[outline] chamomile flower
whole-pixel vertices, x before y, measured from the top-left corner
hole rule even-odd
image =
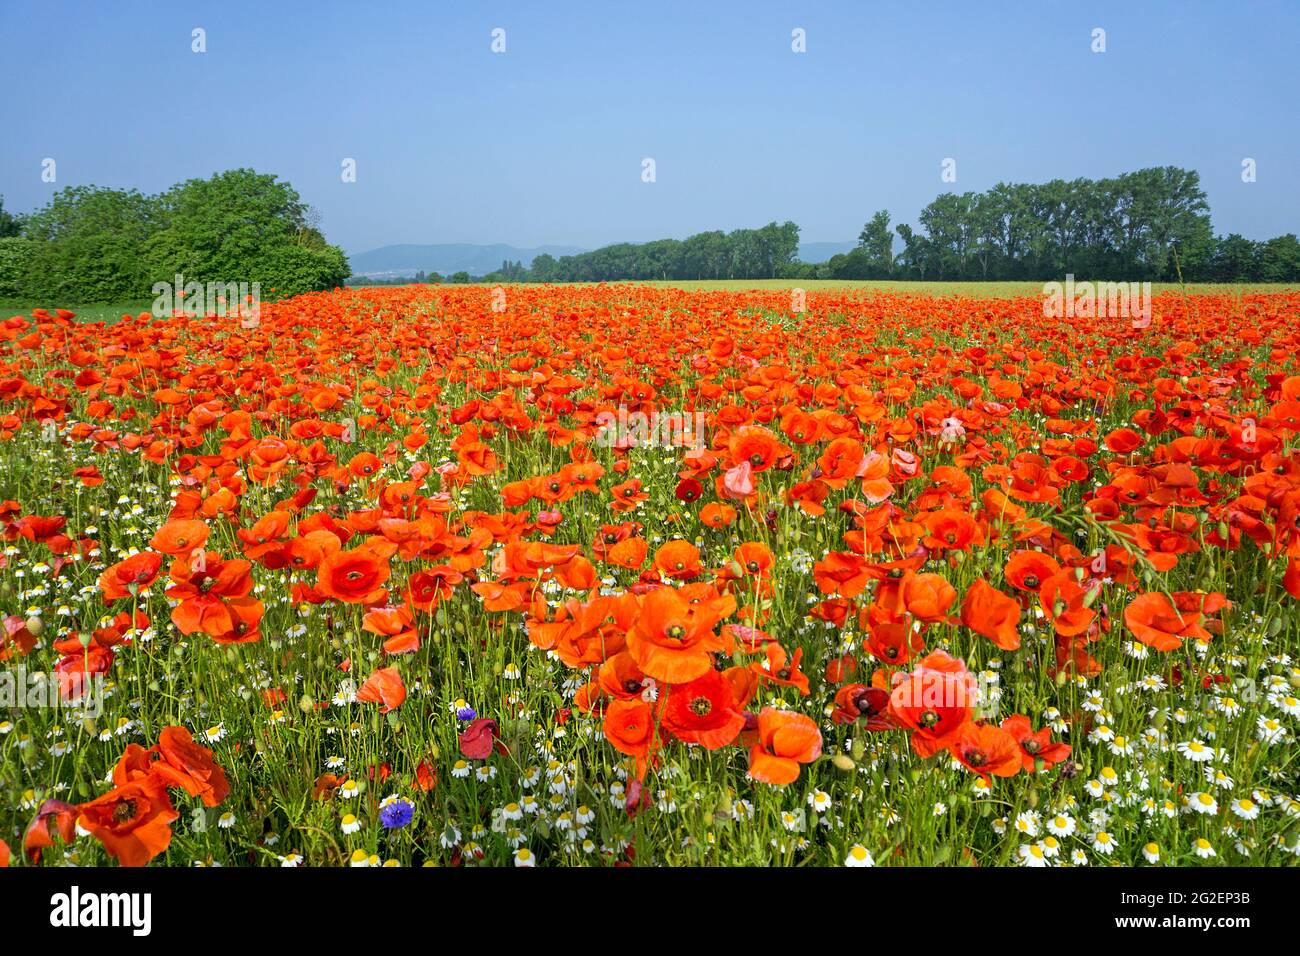
[[[1269,745],[1280,743],[1287,735],[1287,731],[1277,719],[1262,715],[1258,717],[1256,735],[1259,740]]]
[[[1192,812],[1207,815],[1212,815],[1218,812],[1218,804],[1213,795],[1203,792],[1195,792],[1186,797],[1188,809]]]
[[[1049,861],[1042,848],[1038,843],[1032,844],[1021,844],[1017,849],[1017,854],[1020,865],[1028,867],[1045,867],[1049,865]]]
[[[1233,813],[1238,817],[1245,820],[1253,820],[1257,818],[1261,808],[1249,798],[1240,798],[1232,801],[1230,807]]]
[[[849,850],[843,865],[850,867],[873,867],[875,863],[873,856],[867,849],[859,844],[854,844]]]
[[[1047,819],[1046,824],[1048,831],[1056,837],[1069,837],[1076,831],[1077,827],[1076,822],[1072,817],[1067,814],[1057,814]]]
[[[1196,840],[1194,844],[1194,851],[1197,856],[1201,858],[1212,858],[1218,855],[1208,839],[1201,837]]]
[[[1039,834],[1040,820],[1038,814],[1032,811],[1024,811],[1015,818],[1015,828],[1017,832],[1024,836],[1031,837],[1035,837]]]
[[[1160,849],[1158,844],[1154,842],[1148,842],[1143,846],[1141,851],[1144,858],[1149,863],[1154,864],[1160,861],[1161,855]]]
[[[519,847],[514,854],[514,865],[517,867],[534,867],[536,864],[536,859],[531,850],[526,847]]]
[[[344,834],[350,834],[358,832],[361,828],[361,822],[353,813],[347,813],[341,819],[340,826]]]
[[[1212,760],[1214,756],[1214,750],[1197,740],[1176,743],[1175,747],[1176,751],[1193,762],[1202,762]]]
[[[1092,848],[1097,852],[1104,855],[1109,855],[1115,851],[1116,843],[1113,837],[1108,831],[1102,830],[1098,830],[1093,835],[1091,841]]]

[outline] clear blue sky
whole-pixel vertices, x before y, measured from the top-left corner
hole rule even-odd
[[[9,209],[28,212],[64,185],[90,184],[158,191],[177,181],[243,165],[282,176],[322,213],[325,235],[351,253],[399,242],[556,243],[588,247],[793,219],[807,241],[852,239],[876,208],[909,222],[942,189],[983,190],[996,182],[1106,176],[1146,166],[1172,164],[1199,170],[1217,229],[1258,239],[1300,230],[1300,2],[1272,2],[900,2],[456,2],[86,2],[0,0],[0,191]],[[940,162],[957,159],[956,186],[940,183]],[[1258,182],[1241,183],[1242,157],[1257,160]],[[56,158],[58,183],[41,182],[41,160]],[[1092,28],[1106,29],[1107,53],[1090,52]],[[207,53],[191,53],[191,30],[206,29]],[[343,158],[357,160],[357,182],[340,181]],[[806,30],[807,53],[791,52],[791,30]],[[506,53],[491,53],[491,30],[506,30]],[[640,181],[645,157],[656,159],[657,182]]]

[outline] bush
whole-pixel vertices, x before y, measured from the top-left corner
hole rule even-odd
[[[150,285],[144,254],[146,241],[157,226],[157,201],[136,192],[86,186],[66,188],[56,193],[50,203],[27,219],[26,234],[35,246],[21,280],[22,294],[50,305],[110,302],[142,298]]]
[[[14,247],[0,267],[0,289],[51,305],[82,304],[152,298],[154,283],[201,283],[258,283],[264,294],[286,295],[338,287],[350,272],[342,250],[327,243],[315,224],[315,215],[289,184],[246,168],[219,173],[206,180],[189,180],[154,198],[132,191],[79,187],[60,190],[47,206],[24,221],[29,247]]]
[[[332,246],[316,249],[293,245],[274,248],[251,264],[249,270],[251,280],[260,284],[261,295],[266,298],[273,288],[275,297],[283,297],[309,291],[335,288],[344,284],[349,275],[350,268],[341,250]]]
[[[22,279],[36,251],[36,245],[32,241],[18,237],[0,238],[0,297],[27,297]]]

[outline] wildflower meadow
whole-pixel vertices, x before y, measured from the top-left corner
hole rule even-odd
[[[359,288],[300,294],[246,309],[83,318],[67,310],[29,310],[0,321],[0,662],[0,866],[446,867],[779,866],[1294,866],[1300,853],[1300,294],[1154,294],[1148,321],[1044,309],[1043,300],[842,289],[706,290],[602,284]]]

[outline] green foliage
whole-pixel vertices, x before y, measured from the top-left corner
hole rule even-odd
[[[771,223],[759,229],[744,229],[726,233],[719,231],[696,234],[684,240],[665,239],[641,244],[625,243],[608,246],[589,252],[555,259],[547,254],[539,255],[525,275],[530,281],[552,282],[635,280],[762,278],[784,277],[790,272],[798,248],[799,226],[788,221],[783,224]]]
[[[829,278],[876,279],[894,275],[907,279],[1004,281],[1058,279],[1068,273],[1083,276],[1162,281],[1295,281],[1300,278],[1300,253],[1294,235],[1256,243],[1236,235],[1216,239],[1212,232],[1208,205],[1196,171],[1165,167],[1139,170],[1110,179],[1055,180],[1041,184],[999,184],[984,193],[941,194],[918,215],[919,231],[903,223],[895,228],[904,246],[898,257],[896,273],[886,272],[891,245],[882,241],[881,227],[888,225],[888,213],[878,213],[864,229],[859,242],[872,253],[866,257],[835,257],[822,273]]]
[[[351,271],[341,250],[327,243],[317,226],[318,218],[289,184],[249,169],[237,169],[178,184],[156,198],[133,191],[78,187],[61,190],[46,207],[28,217],[23,228],[34,249],[18,254],[27,258],[10,294],[51,303],[95,303],[139,298],[149,295],[155,282],[175,283],[178,274],[184,283],[259,283],[263,295],[282,295],[340,286]]]
[[[0,237],[0,297],[16,297],[20,292],[22,279],[36,250],[36,244],[27,239],[16,236]]]
[[[342,251],[336,247],[328,246],[322,249],[312,249],[297,245],[281,245],[272,247],[251,263],[247,270],[253,281],[260,282],[262,295],[281,297],[309,291],[332,288],[343,285],[349,273],[349,267]]]
[[[148,238],[157,228],[159,209],[157,201],[134,190],[127,191],[81,186],[66,188],[56,193],[49,204],[31,215],[25,223],[26,236],[36,244],[20,283],[19,294],[51,304],[62,302],[95,303],[141,297],[151,286],[144,255]]]
[[[0,239],[14,237],[20,235],[22,228],[22,219],[6,211],[4,208],[3,196],[0,196]]]

